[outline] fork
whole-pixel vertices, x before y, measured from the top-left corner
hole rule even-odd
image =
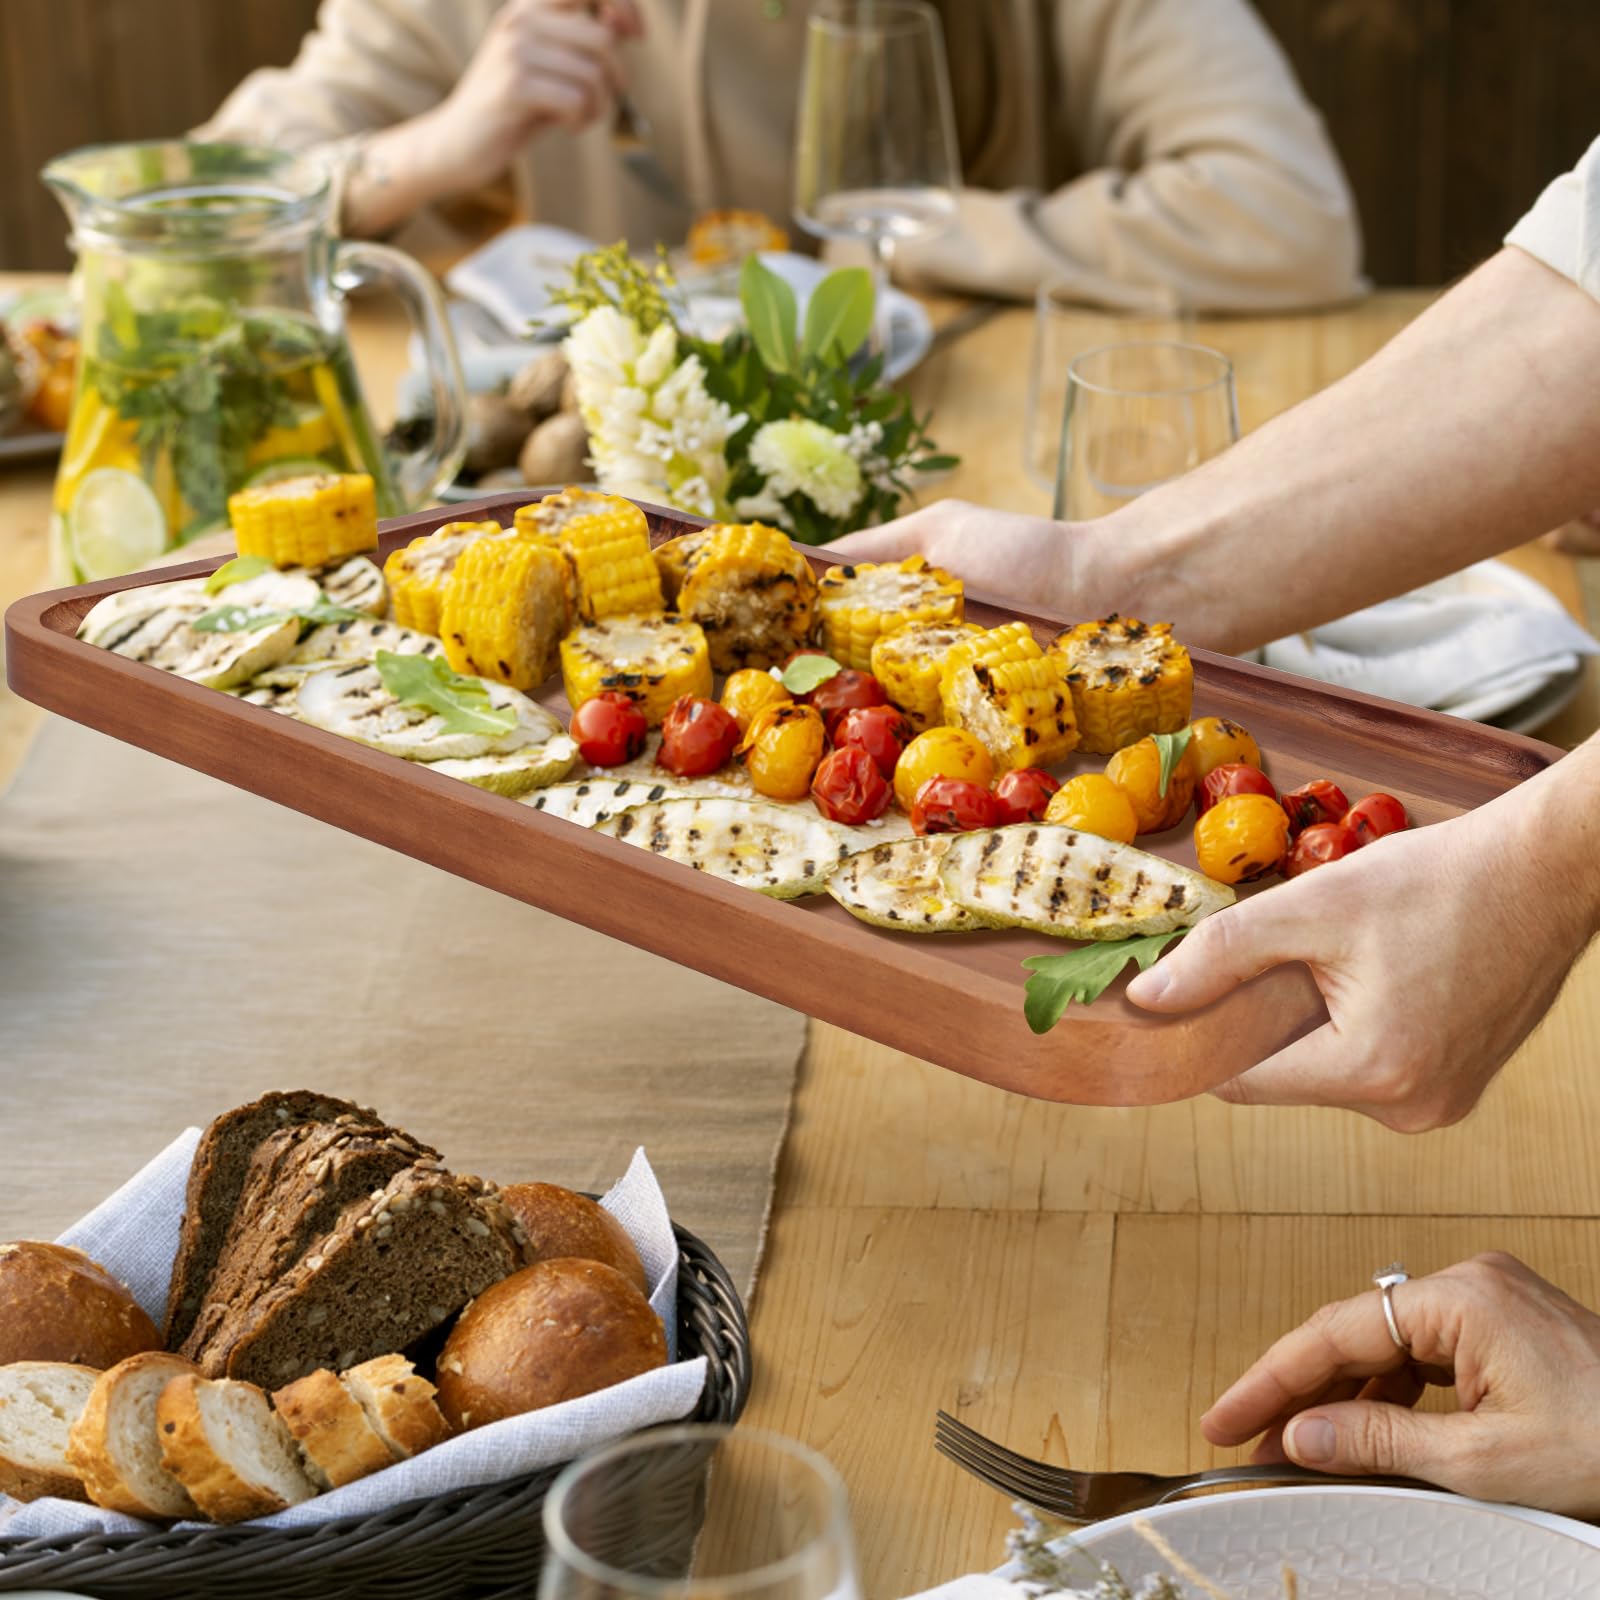
[[[1057,1467],[1011,1451],[941,1410],[937,1413],[935,1445],[939,1452],[998,1491],[1071,1522],[1093,1522],[1178,1499],[1197,1490],[1228,1486],[1290,1484],[1360,1484],[1418,1488],[1436,1487],[1413,1479],[1394,1477],[1339,1478],[1290,1464],[1237,1465],[1175,1475],[1134,1472],[1086,1472]]]
[[[652,127],[626,91],[618,91],[614,98],[613,120],[610,135],[613,148],[626,169],[660,200],[686,211],[692,211],[693,207],[687,197],[666,171],[651,146]],[[598,17],[601,12],[600,0],[589,0],[588,14]]]

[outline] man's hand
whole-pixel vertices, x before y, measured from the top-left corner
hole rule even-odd
[[[1392,1303],[1410,1358],[1391,1339],[1377,1291],[1323,1307],[1305,1324],[1281,1339],[1211,1407],[1200,1425],[1214,1445],[1237,1445],[1262,1432],[1253,1460],[1290,1461],[1331,1473],[1419,1477],[1459,1493],[1585,1517],[1600,1515],[1600,1319],[1509,1256],[1495,1253],[1395,1287]],[[1460,1410],[1452,1415],[1421,1414],[1411,1409],[1428,1384],[1455,1385]]]

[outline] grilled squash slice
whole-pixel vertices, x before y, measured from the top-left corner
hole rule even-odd
[[[443,655],[443,646],[438,639],[422,632],[381,620],[363,618],[323,624],[312,629],[289,653],[285,665],[311,668],[337,662],[371,661],[379,650],[400,654]]]
[[[376,617],[384,617],[388,601],[387,587],[382,573],[376,564],[365,555],[356,555],[340,563],[333,563],[310,574],[319,584],[327,598],[335,605]]]
[[[1149,624],[1113,615],[1100,621],[1080,624],[1055,636],[1048,653],[1063,663],[1079,733],[1079,748],[1088,753],[1110,755],[1152,733],[1175,733],[1187,723],[1191,712],[1193,669],[1187,650],[1173,638],[1170,623]]]
[[[527,744],[507,753],[495,753],[468,759],[446,759],[425,763],[428,769],[504,796],[517,797],[566,777],[577,760],[577,744],[564,734],[553,734],[542,741]]]
[[[826,891],[858,920],[902,932],[925,933],[967,931],[985,926],[975,915],[952,900],[940,877],[940,865],[956,835],[944,833],[881,843],[846,858],[827,880]]]
[[[653,780],[598,777],[546,787],[527,797],[524,803],[549,815],[592,828],[627,810],[666,799],[694,798],[695,790]]]

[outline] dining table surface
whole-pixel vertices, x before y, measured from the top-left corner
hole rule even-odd
[[[765,1254],[751,1310],[757,1380],[744,1421],[810,1442],[838,1465],[850,1492],[865,1595],[885,1600],[998,1564],[1013,1516],[1005,1499],[934,1453],[934,1413],[941,1407],[1016,1449],[1074,1468],[1182,1471],[1239,1458],[1206,1445],[1196,1423],[1209,1402],[1271,1342],[1326,1301],[1366,1291],[1374,1271],[1397,1259],[1419,1274],[1490,1248],[1511,1250],[1585,1302],[1600,1306],[1600,1069],[1600,958],[1582,959],[1551,1013],[1461,1125],[1411,1137],[1337,1110],[1234,1108],[1209,1097],[1146,1109],[1096,1109],[1040,1102],[1002,1092],[813,1020],[777,1174]],[[918,408],[931,410],[939,443],[962,459],[937,492],[1038,513],[1049,500],[1024,470],[1022,448],[1033,311],[930,298],[934,326],[950,330],[908,380]],[[1192,336],[1232,357],[1245,432],[1352,370],[1427,306],[1428,291],[1381,291],[1355,304],[1312,314],[1199,320]],[[48,586],[45,540],[52,466],[0,464],[0,604]],[[393,306],[372,302],[353,308],[351,338],[372,408],[383,418],[406,364],[405,326]],[[1540,543],[1506,557],[1588,622],[1583,564]],[[1600,670],[1590,658],[1577,698],[1540,736],[1568,748],[1600,727]],[[0,790],[15,770],[41,714],[0,687]],[[0,293],[40,280],[0,274]]]

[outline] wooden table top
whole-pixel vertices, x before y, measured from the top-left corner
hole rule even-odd
[[[1411,1139],[1340,1112],[1230,1108],[1209,1099],[1150,1110],[1090,1110],[1022,1100],[814,1023],[780,1171],[765,1265],[752,1313],[759,1376],[747,1421],[805,1439],[835,1460],[851,1489],[865,1594],[892,1598],[998,1562],[1010,1516],[1005,1502],[933,1453],[933,1411],[942,1406],[1017,1448],[1074,1467],[1179,1470],[1228,1459],[1198,1436],[1198,1413],[1272,1338],[1326,1300],[1360,1291],[1375,1268],[1398,1257],[1419,1273],[1490,1247],[1513,1250],[1589,1304],[1600,1304],[1600,1174],[1588,1130],[1600,1125],[1600,1079],[1590,1060],[1600,1014],[1600,962],[1581,962],[1558,1005],[1464,1125]],[[965,458],[945,492],[1014,509],[1042,510],[1046,498],[1023,473],[1020,438],[1033,319],[1016,308],[938,348],[912,381],[919,407],[933,407],[939,441]],[[1339,377],[1375,350],[1428,302],[1422,293],[1382,293],[1353,308],[1312,316],[1201,322],[1194,335],[1234,357],[1246,429]],[[49,469],[0,467],[0,605],[44,584]],[[404,364],[403,329],[393,315],[364,306],[352,321],[357,358],[380,410]],[[1576,562],[1533,546],[1512,558],[1583,617],[1583,579]],[[1580,697],[1543,735],[1568,746],[1600,726],[1600,687],[1592,663]],[[36,714],[0,688],[0,786],[19,760]]]

